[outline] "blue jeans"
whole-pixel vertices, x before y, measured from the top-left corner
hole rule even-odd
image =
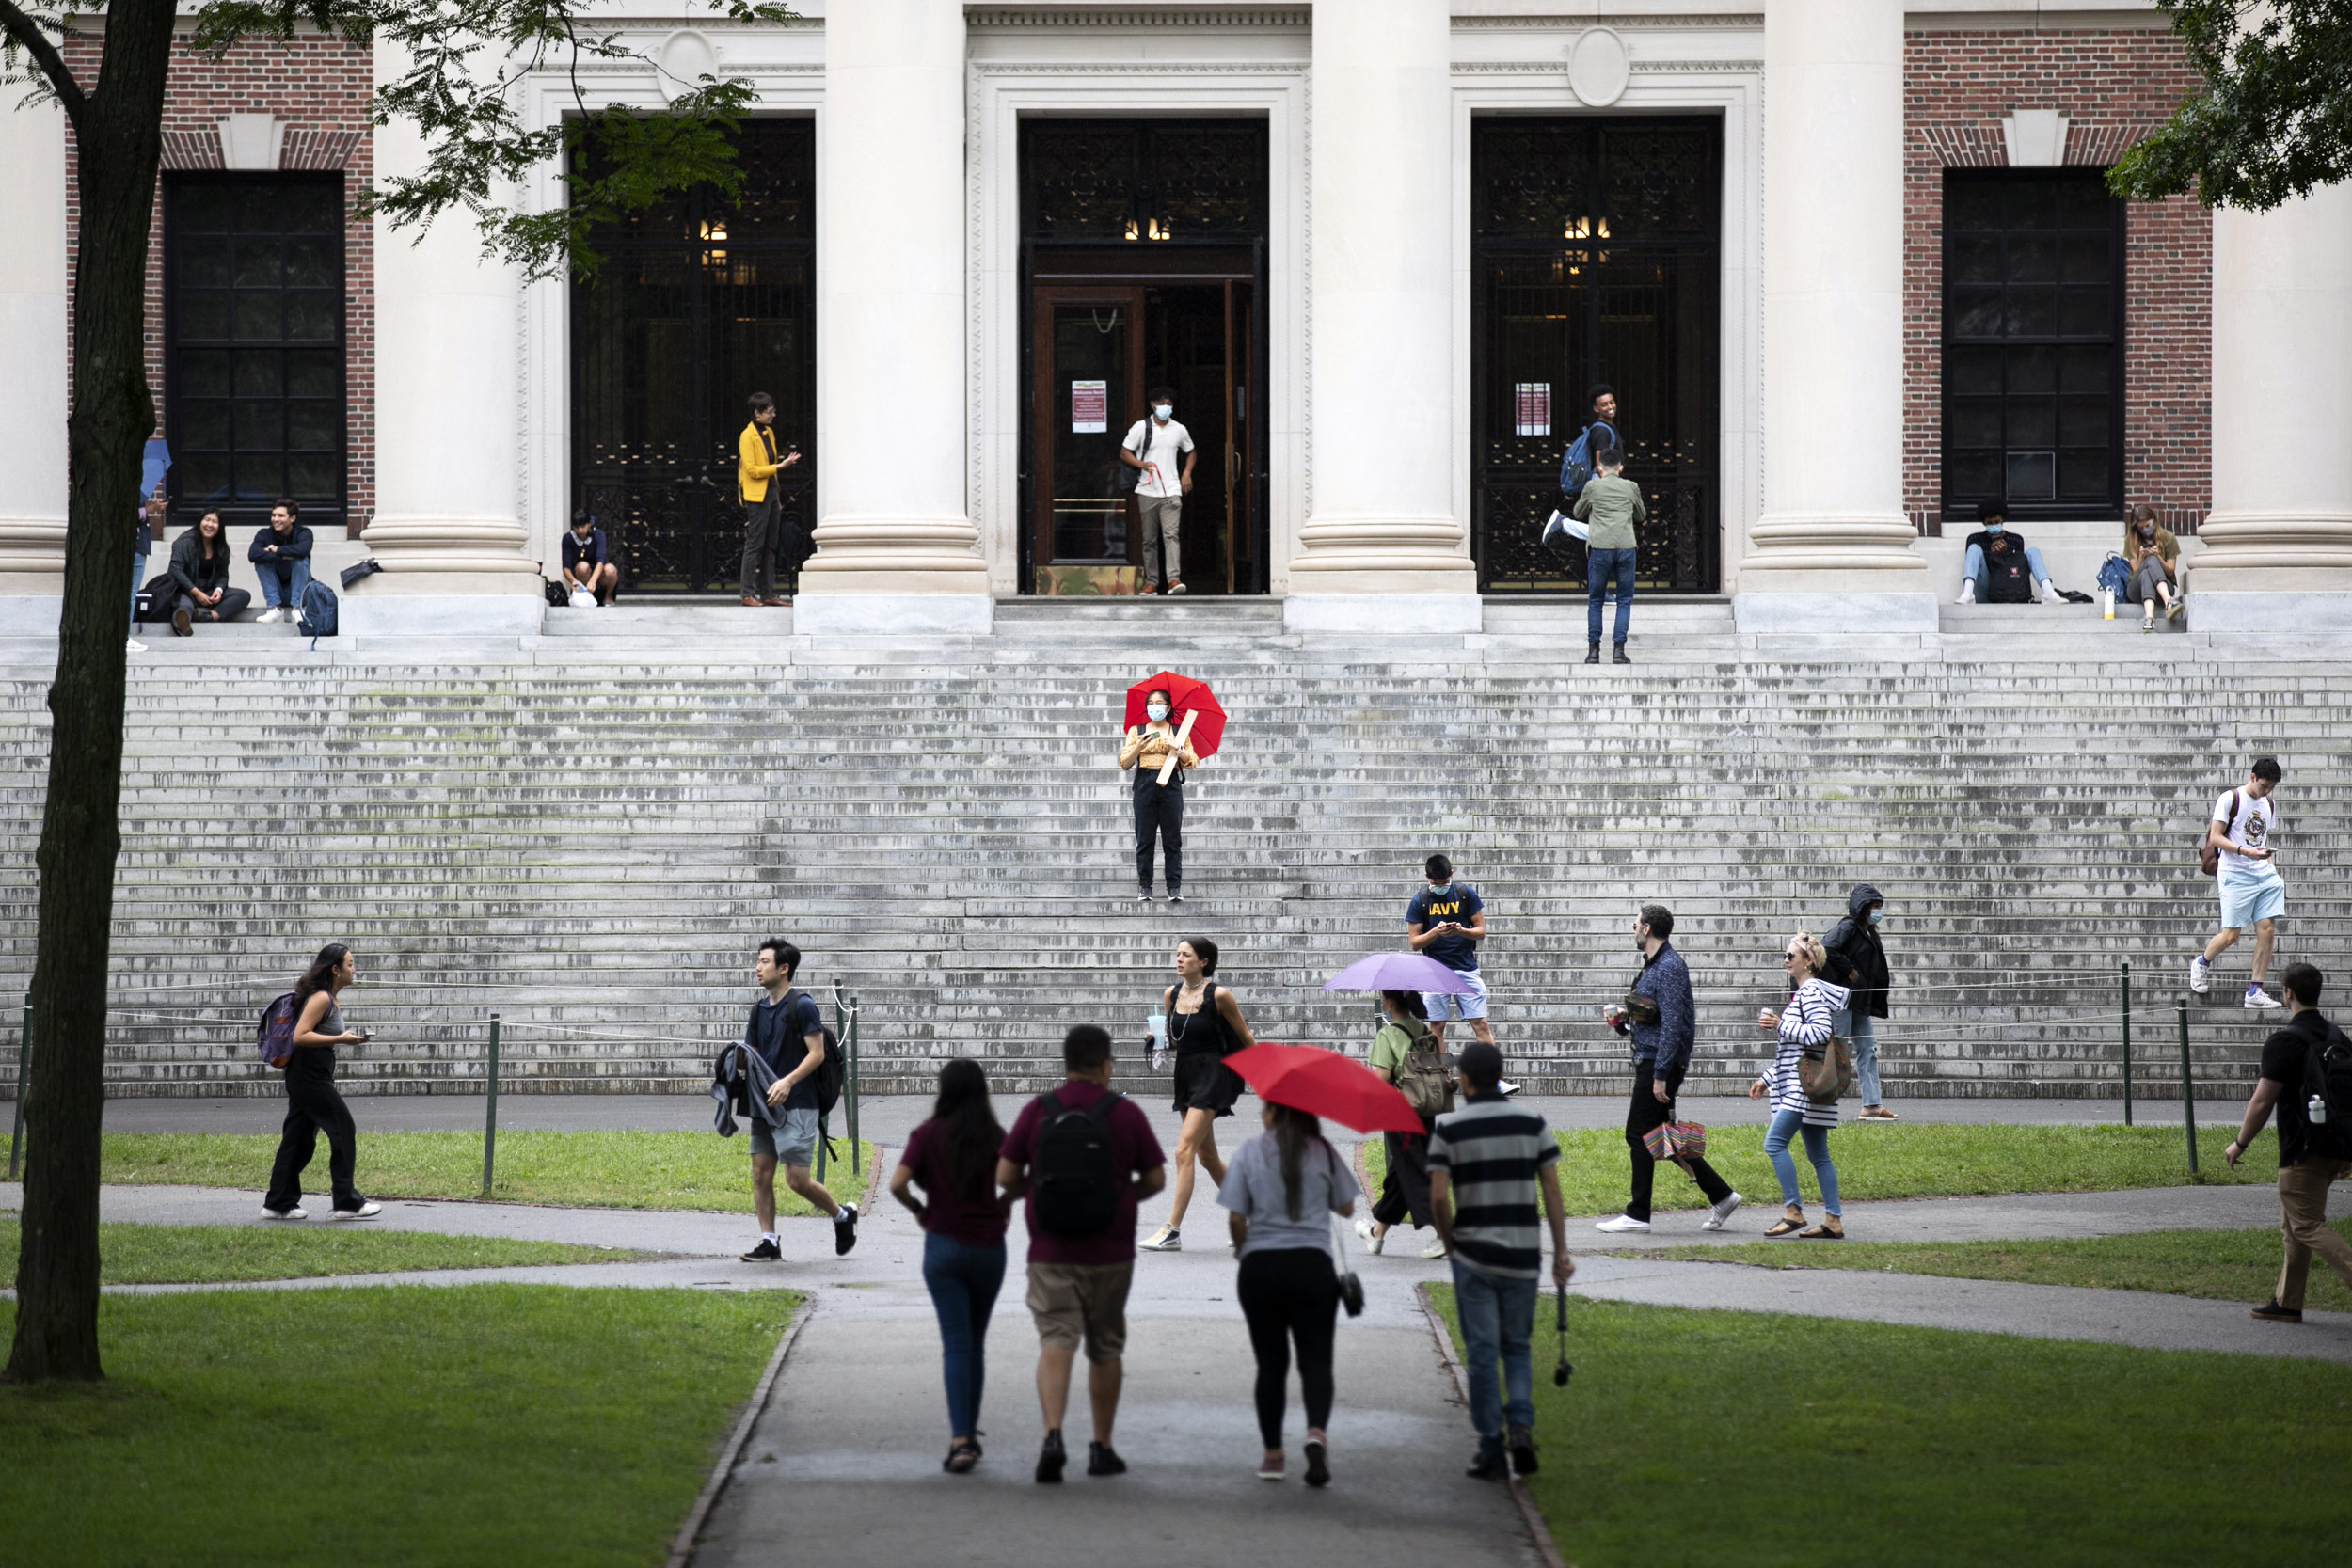
[[[137,612],[137,598],[146,575],[146,570],[150,557],[147,551],[143,550],[135,555],[126,638],[135,638],[138,623]]]
[[[1792,1109],[1776,1112],[1766,1135],[1765,1151],[1776,1174],[1784,1205],[1795,1205],[1801,1201],[1795,1166],[1788,1151],[1790,1139],[1801,1131],[1806,1154],[1814,1169],[1820,1192],[1823,1210],[1831,1216],[1841,1216],[1836,1173],[1828,1150],[1828,1128],[1803,1124],[1801,1111]]]
[[[256,568],[265,607],[300,609],[303,593],[312,578],[308,558],[296,558],[290,561],[256,562]]]
[[[1991,577],[1981,547],[1972,545],[1966,548],[1963,559],[1963,578],[1974,580],[1978,601],[1984,602],[1989,594]],[[2039,548],[2027,545],[2026,554],[2030,575],[2036,585],[2050,579]]]
[[[989,1248],[974,1247],[939,1233],[928,1233],[924,1246],[923,1277],[932,1298],[941,1332],[946,1389],[952,1436],[976,1436],[985,1377],[985,1341],[989,1322],[1006,1270],[1006,1250],[1002,1243]]]
[[[1500,1451],[1504,1438],[1504,1422],[1532,1427],[1534,1421],[1533,1364],[1530,1341],[1539,1281],[1490,1275],[1466,1264],[1457,1257],[1451,1260],[1458,1323],[1465,1348],[1471,1418],[1483,1451]],[[1498,1386],[1498,1359],[1504,1386]]]
[[[1834,1015],[1833,1028],[1836,1033],[1849,1039],[1852,1047],[1858,1093],[1865,1107],[1876,1107],[1882,1104],[1873,1017],[1866,1011],[1848,1009]]]
[[[1593,549],[1588,551],[1588,642],[1597,644],[1601,639],[1604,603],[1609,583],[1613,578],[1617,589],[1613,641],[1621,645],[1627,641],[1634,582],[1637,550],[1629,549]]]

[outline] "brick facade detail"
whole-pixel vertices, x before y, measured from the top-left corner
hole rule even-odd
[[[1905,507],[1925,531],[1937,531],[1941,502],[1942,192],[1946,167],[2007,166],[2004,123],[2013,109],[2058,109],[2068,115],[2067,164],[2107,167],[2127,145],[2163,121],[2200,83],[2177,40],[2166,30],[2067,31],[1914,31],[1907,36],[1905,76]],[[2125,490],[2127,502],[2150,501],[2174,531],[2191,531],[2210,507],[2209,389],[2211,311],[2211,223],[2196,201],[2183,198],[2153,204],[2132,203],[2126,216]]]
[[[218,121],[231,114],[269,114],[285,124],[278,166],[288,170],[343,169],[346,206],[357,201],[372,178],[372,147],[366,115],[374,84],[369,46],[307,33],[283,42],[256,40],[239,44],[216,59],[190,48],[184,32],[174,46],[164,110],[164,171],[225,167]],[[375,463],[373,231],[368,223],[347,225],[344,237],[347,522],[354,537],[373,513]],[[159,430],[164,429],[162,202],[159,189],[150,230],[144,335],[150,388],[155,400]],[[68,40],[64,55],[79,80],[93,81],[103,57],[103,39],[94,32],[77,32]],[[76,155],[68,128],[68,258],[78,242],[78,192],[73,184]]]

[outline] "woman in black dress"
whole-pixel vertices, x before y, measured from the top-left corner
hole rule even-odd
[[[1214,1120],[1230,1114],[1245,1085],[1222,1058],[1256,1043],[1231,991],[1214,983],[1218,949],[1214,941],[1196,937],[1180,942],[1175,952],[1179,984],[1164,990],[1162,1001],[1169,1044],[1175,1053],[1175,1109],[1184,1117],[1175,1153],[1173,1195],[1168,1219],[1141,1247],[1146,1251],[1181,1251],[1181,1225],[1192,1196],[1197,1161],[1221,1187],[1226,1168],[1216,1145]]]

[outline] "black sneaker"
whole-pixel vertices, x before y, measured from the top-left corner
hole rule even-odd
[[[1509,1429],[1507,1443],[1512,1467],[1518,1475],[1523,1476],[1534,1474],[1539,1466],[1534,1439],[1531,1428],[1513,1424]]]
[[[747,1261],[770,1261],[781,1259],[780,1248],[775,1241],[763,1238],[754,1248],[740,1255],[741,1259]]]
[[[1330,1480],[1330,1473],[1327,1464],[1327,1445],[1323,1442],[1310,1439],[1303,1445],[1307,1466],[1304,1478],[1305,1484],[1311,1488],[1318,1488],[1327,1485]]]
[[[1623,642],[1616,642],[1613,646],[1613,663],[1620,665],[1628,665],[1632,662],[1628,654],[1626,646]]]
[[[1128,1466],[1110,1446],[1099,1442],[1089,1441],[1087,1472],[1090,1477],[1116,1476],[1126,1472]]]
[[[1471,1479],[1499,1481],[1507,1481],[1509,1474],[1509,1465],[1501,1446],[1489,1450],[1482,1446],[1465,1473]]]
[[[2274,1299],[2249,1310],[2251,1317],[2265,1321],[2293,1323],[2300,1323],[2303,1320],[2303,1312],[2299,1309],[2284,1307]]]
[[[857,1210],[854,1204],[844,1204],[834,1223],[836,1257],[850,1253],[856,1243]]]
[[[1589,664],[1597,664],[1600,662],[1600,644],[1597,641],[1588,643],[1588,653],[1583,662]]]
[[[1060,1429],[1054,1429],[1046,1433],[1037,1464],[1035,1481],[1041,1484],[1059,1484],[1067,1458]]]

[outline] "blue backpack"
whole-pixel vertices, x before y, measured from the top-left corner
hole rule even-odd
[[[1559,476],[1559,485],[1564,494],[1571,498],[1578,496],[1594,476],[1593,454],[1597,447],[1622,446],[1613,428],[1603,421],[1596,421],[1581,432],[1564,456]],[[1607,433],[1605,439],[1596,442],[1593,435],[1596,430]]]
[[[285,1068],[294,1053],[294,1037],[300,1009],[298,997],[293,991],[278,996],[262,1013],[257,1030],[257,1045],[263,1063],[272,1068]]]
[[[313,651],[320,637],[338,635],[339,601],[335,593],[314,578],[307,585],[302,595],[297,623],[297,634],[311,636]]]
[[[2109,553],[2101,566],[2097,578],[2097,586],[2102,590],[2112,594],[2121,601],[2128,592],[2131,576],[2129,565],[2120,554]]]

